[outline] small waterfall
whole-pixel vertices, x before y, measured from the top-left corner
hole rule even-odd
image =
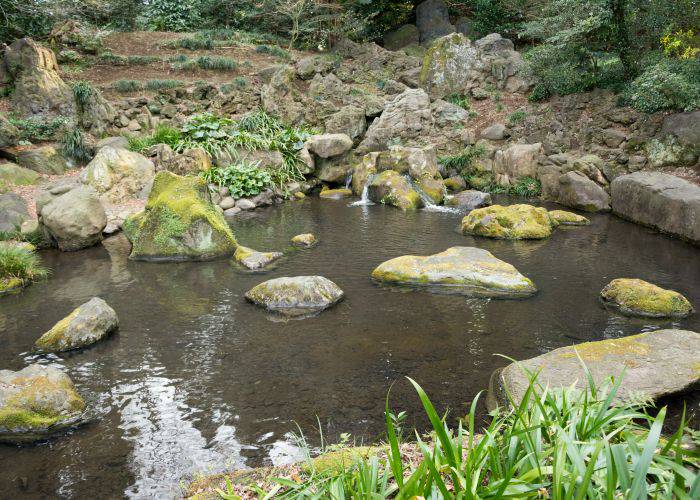
[[[435,204],[433,200],[416,184],[410,176],[406,175],[404,177],[406,178],[411,186],[419,195],[424,204],[423,210],[429,211],[440,212],[446,212],[450,213],[459,212],[456,208],[439,205]]]
[[[368,194],[368,187],[372,180],[374,176],[374,174],[369,175],[364,185],[360,200],[354,202],[349,206],[364,206],[373,205],[374,203],[369,199]]]
[[[346,178],[345,184],[345,188],[348,189],[352,188],[351,187],[351,186],[353,175],[352,171],[350,172],[349,172]]]

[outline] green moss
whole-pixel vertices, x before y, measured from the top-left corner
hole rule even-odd
[[[0,278],[0,295],[14,291],[18,290],[24,286],[25,284],[24,280],[16,277],[10,277],[8,278]]]
[[[349,197],[353,194],[351,189],[343,188],[337,189],[322,189],[319,195],[322,198],[334,199],[340,198]]]
[[[590,224],[590,220],[583,216],[574,213],[561,210],[553,210],[549,212],[550,219],[555,226],[562,225],[586,225]]]
[[[319,473],[338,471],[342,471],[351,467],[359,461],[368,459],[371,457],[376,456],[385,451],[384,448],[377,446],[360,446],[356,447],[351,447],[325,453],[313,459],[310,464],[305,464],[303,470],[308,473],[314,472]]]
[[[462,233],[501,239],[540,239],[549,237],[552,233],[553,225],[547,210],[543,208],[524,204],[506,206],[496,205],[474,210],[462,219]]]
[[[291,239],[291,243],[295,246],[302,247],[309,247],[314,246],[317,242],[317,238],[311,233],[300,234],[295,236]]]
[[[693,312],[693,308],[689,301],[681,294],[671,290],[667,290],[642,280],[621,278],[613,280],[601,291],[601,297],[604,303],[617,307],[624,313],[650,317],[685,317]]]
[[[408,181],[394,170],[386,170],[373,177],[368,187],[369,197],[375,201],[394,206],[403,210],[413,210],[422,207],[422,201],[419,194],[410,185]]]
[[[574,357],[578,354],[585,362],[589,362],[598,361],[607,356],[615,356],[633,354],[639,356],[645,356],[650,353],[650,349],[649,345],[641,341],[648,335],[647,333],[622,338],[577,344],[572,350],[572,352],[566,352],[559,355],[563,358],[569,358]]]
[[[42,348],[52,348],[58,345],[65,337],[65,333],[72,320],[79,314],[79,308],[76,308],[74,311],[54,325],[53,327],[35,342],[35,346]]]
[[[415,183],[417,187],[424,193],[436,204],[441,204],[444,200],[446,188],[443,179],[422,178]]]

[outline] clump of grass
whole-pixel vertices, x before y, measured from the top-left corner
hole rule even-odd
[[[196,59],[190,59],[185,56],[184,59],[180,59],[177,61],[172,63],[172,69],[178,70],[193,71],[199,69],[199,66]]]
[[[170,79],[150,79],[145,84],[145,88],[148,90],[154,91],[166,89],[170,89],[180,87],[184,85],[184,82],[180,80]]]
[[[461,152],[456,155],[440,157],[438,160],[440,164],[444,166],[445,169],[453,169],[462,172],[471,168],[474,164],[476,160],[484,158],[486,154],[485,147],[481,144],[476,144],[478,145],[465,147]]]
[[[210,37],[205,35],[199,36],[196,35],[192,37],[185,37],[166,44],[171,47],[175,47],[190,50],[209,50],[214,48],[214,40]]]
[[[290,59],[291,57],[290,53],[286,50],[276,45],[260,44],[255,47],[255,51],[259,53],[267,54],[284,59]]]
[[[524,121],[527,116],[527,112],[523,110],[517,110],[508,115],[508,121],[510,125],[515,125]]]
[[[114,54],[109,51],[103,51],[98,57],[100,62],[106,64],[117,66],[124,66],[128,64],[128,58],[125,56]]]
[[[541,194],[541,183],[539,180],[529,176],[525,176],[517,180],[515,184],[510,187],[509,194],[516,196],[531,198],[535,198]]]
[[[164,125],[159,125],[150,135],[142,136],[134,136],[128,137],[129,149],[140,153],[149,148],[157,144],[166,144],[174,149],[181,139],[182,135],[178,129]]]
[[[208,69],[220,71],[227,71],[236,69],[238,63],[233,59],[228,57],[218,56],[201,56],[197,58],[197,65],[202,69]]]
[[[466,110],[470,110],[470,101],[469,96],[457,93],[453,93],[445,97],[444,100],[450,103],[460,107]]]
[[[83,164],[89,162],[92,158],[92,153],[89,147],[85,143],[85,139],[82,130],[76,127],[66,131],[61,140],[61,149],[65,156],[74,160],[79,164]]]
[[[98,92],[89,82],[83,81],[78,81],[73,84],[72,88],[74,97],[80,111],[81,113],[89,102],[92,97]]]
[[[128,93],[143,90],[143,86],[141,82],[135,80],[125,79],[114,81],[113,88],[121,93]]]
[[[42,266],[40,258],[31,251],[20,247],[9,244],[0,244],[0,294],[6,291],[28,285],[32,282],[47,276],[49,271]]]

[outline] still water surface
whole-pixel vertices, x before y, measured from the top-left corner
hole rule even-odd
[[[242,271],[225,260],[203,263],[158,264],[127,261],[128,245],[121,236],[104,241],[104,246],[69,254],[49,250],[41,254],[54,275],[16,295],[0,299],[0,367],[17,370],[33,362],[51,363],[66,370],[100,415],[96,422],[47,443],[23,447],[0,446],[0,498],[166,498],[178,495],[180,479],[199,472],[216,472],[225,468],[287,463],[300,457],[290,433],[300,426],[311,442],[318,442],[318,417],[326,437],[335,440],[340,432],[350,432],[358,442],[382,437],[385,392],[393,382],[392,401],[396,408],[408,410],[413,425],[425,426],[418,398],[403,377],[408,375],[418,381],[440,408],[451,407],[453,416],[460,416],[476,393],[487,386],[491,371],[507,363],[495,353],[525,359],[571,343],[630,335],[645,330],[673,326],[700,331],[700,314],[676,322],[627,318],[601,308],[596,295],[614,277],[638,277],[679,291],[700,306],[700,250],[608,215],[593,216],[590,227],[558,229],[549,240],[514,242],[465,237],[457,231],[462,214],[424,211],[409,214],[384,206],[348,206],[348,202],[310,199],[244,214],[232,223],[239,242],[258,250],[283,250],[287,256],[265,275]],[[404,254],[432,254],[456,245],[477,246],[514,265],[539,286],[539,294],[526,300],[486,300],[383,288],[371,282],[370,271],[382,261]],[[336,282],[347,293],[344,302],[314,318],[281,323],[243,300],[243,293],[256,284],[271,277],[320,274]],[[56,322],[94,295],[104,298],[118,312],[121,330],[109,339],[80,352],[58,356],[39,356],[32,352],[33,342]],[[321,243],[310,251],[289,248],[289,238],[301,232],[315,232]]]

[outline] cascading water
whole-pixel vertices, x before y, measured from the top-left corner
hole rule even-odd
[[[346,189],[350,189],[351,187],[352,179],[353,175],[351,171],[346,177],[345,186]]]
[[[368,175],[368,177],[363,187],[360,200],[354,202],[349,206],[362,206],[373,205],[374,203],[369,199],[368,194],[368,187],[372,180],[375,174]]]
[[[410,176],[406,175],[403,177],[405,177],[414,190],[418,193],[421,198],[423,202],[424,206],[423,210],[438,212],[447,212],[451,213],[458,212],[456,208],[439,205],[435,204],[433,200],[416,184]]]

